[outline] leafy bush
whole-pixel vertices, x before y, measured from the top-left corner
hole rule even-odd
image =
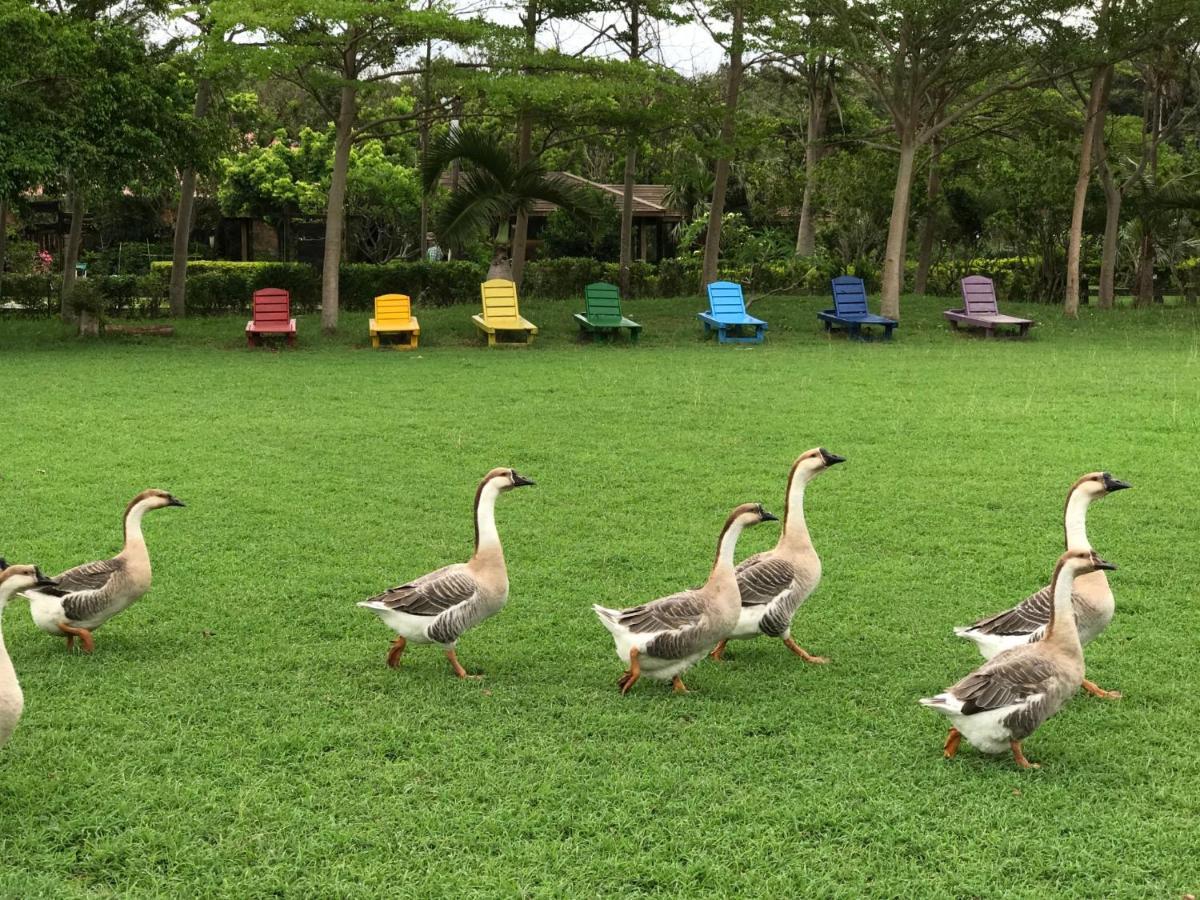
[[[360,264],[347,264],[340,267],[339,278],[339,293],[342,308],[350,310],[370,310],[375,296],[388,293],[404,293],[412,297],[415,303],[428,306],[443,306],[477,301],[479,297],[479,285],[486,277],[486,268],[474,262],[466,261],[438,262],[416,261],[412,262],[394,262],[384,265]]]
[[[0,278],[0,300],[4,303],[14,303],[34,311],[46,313],[57,308],[61,284],[61,277],[57,275],[7,274]]]
[[[34,241],[10,240],[7,246],[7,266],[10,273],[22,275],[33,274],[39,261],[38,246]],[[4,270],[4,260],[0,260],[0,271]]]
[[[67,297],[67,304],[78,316],[86,313],[98,319],[102,318],[107,308],[107,299],[100,279],[81,278],[76,280],[70,288]]]
[[[594,209],[595,220],[589,223],[560,209],[553,210],[537,238],[543,243],[543,251],[547,261],[560,259],[585,257],[606,261],[618,261],[620,250],[620,211],[606,198],[600,198]]]

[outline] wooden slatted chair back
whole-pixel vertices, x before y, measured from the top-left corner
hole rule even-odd
[[[966,315],[994,315],[999,314],[993,281],[989,278],[982,276],[969,276],[962,279],[960,283]]]
[[[840,276],[833,279],[831,283],[836,314],[840,316],[847,315],[855,316],[869,313],[864,282],[861,278],[850,276]]]
[[[501,279],[492,279],[481,284],[483,319],[492,325],[507,326],[517,326],[520,321],[516,287],[512,281]]]
[[[612,325],[620,325],[623,319],[618,286],[607,283],[598,282],[585,285],[585,306],[587,318],[595,324]]]
[[[291,320],[290,309],[290,296],[288,291],[280,289],[261,289],[253,293],[253,319],[256,324],[268,324],[287,323]]]
[[[746,315],[746,310],[742,288],[738,283],[719,281],[708,284],[707,291],[711,314],[718,319],[724,316],[737,317]]]
[[[375,313],[374,317],[378,325],[403,324],[411,321],[411,300],[409,296],[401,294],[386,294],[375,297],[374,302]]]

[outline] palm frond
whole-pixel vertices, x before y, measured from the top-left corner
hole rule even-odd
[[[420,171],[424,190],[427,194],[435,189],[443,173],[455,162],[459,162],[465,169],[488,173],[497,181],[502,183],[511,181],[514,174],[513,160],[495,137],[473,129],[453,129],[434,138],[420,163]]]

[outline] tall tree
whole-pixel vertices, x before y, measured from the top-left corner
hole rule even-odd
[[[266,70],[308,92],[334,124],[333,162],[327,198],[322,283],[321,324],[326,333],[336,331],[339,317],[339,267],[343,256],[347,181],[352,143],[400,120],[413,122],[413,112],[387,113],[364,120],[361,109],[398,77],[420,74],[421,68],[408,57],[428,41],[470,41],[480,36],[478,23],[458,18],[448,6],[424,4],[415,8],[403,0],[284,0],[267,4],[251,0],[213,0],[213,17],[220,31],[240,29],[260,36]]]
[[[855,70],[886,111],[895,140],[898,159],[882,276],[882,313],[888,317],[899,317],[908,235],[912,184],[918,153],[947,128],[971,115],[996,95],[1045,79],[1045,73],[1034,74],[1026,67],[1035,36],[1058,28],[1054,0],[837,0],[817,0],[830,22],[828,38],[839,50],[848,65]]]

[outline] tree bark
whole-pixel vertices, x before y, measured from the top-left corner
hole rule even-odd
[[[883,269],[881,296],[881,315],[898,320],[900,312],[900,295],[903,289],[905,256],[907,240],[909,206],[915,160],[916,142],[910,126],[902,130],[900,136],[900,153]]]
[[[1064,307],[1064,315],[1074,317],[1078,315],[1083,220],[1091,173],[1095,163],[1095,148],[1098,134],[1103,130],[1113,66],[1105,64],[1097,67],[1094,71],[1085,112],[1081,145],[1068,239]]]
[[[169,302],[171,315],[177,317],[186,316],[186,279],[189,247],[193,224],[195,192],[197,174],[193,167],[185,167],[181,173],[180,186],[180,198],[177,210],[174,234],[172,263],[169,287]],[[202,77],[198,82],[194,108],[194,119],[203,120],[207,115],[211,97],[211,81]]]
[[[932,143],[926,191],[927,210],[921,224],[918,242],[918,259],[914,282],[914,293],[924,296],[927,292],[928,276],[931,269],[937,222],[937,205],[940,194],[940,141],[935,137]]]
[[[743,61],[744,39],[744,7],[739,1],[733,6],[731,35],[725,101],[720,132],[720,154],[716,162],[713,190],[706,235],[700,291],[704,291],[707,285],[717,280],[721,233],[727,187],[733,153],[732,144],[735,132],[738,97],[744,69]]]
[[[85,210],[84,198],[82,189],[73,178],[68,178],[70,226],[63,256],[63,271],[60,304],[60,311],[63,321],[73,322],[77,317],[69,302],[70,293],[76,279],[76,265],[79,259],[82,240],[82,229]]]
[[[355,83],[346,83],[342,86],[338,116],[335,127],[335,154],[328,198],[322,278],[322,297],[321,320],[322,329],[328,334],[336,331],[339,315],[339,278],[344,234],[345,200],[350,153],[356,116],[357,93]]]
[[[633,248],[633,229],[634,189],[637,154],[637,148],[632,139],[626,153],[623,188],[620,232],[619,287],[623,296],[628,297],[630,289]]]
[[[515,284],[519,286],[522,281],[527,252],[528,234],[528,213],[521,209],[516,216],[512,244],[512,277]],[[522,112],[518,124],[518,167],[526,164],[532,159],[532,115],[528,112]]]
[[[811,256],[815,251],[815,223],[813,210],[817,177],[817,166],[824,155],[824,141],[827,125],[827,103],[830,91],[827,59],[823,55],[817,62],[809,67],[808,97],[809,101],[805,150],[805,181],[797,235],[796,254],[800,256]]]
[[[1112,309],[1115,304],[1115,272],[1117,263],[1120,220],[1123,197],[1122,191],[1115,182],[1106,160],[1102,155],[1099,165],[1099,170],[1104,190],[1106,202],[1106,212],[1101,259],[1098,300],[1097,304],[1100,309]]]
[[[7,231],[8,199],[4,196],[0,196],[0,300],[3,296],[3,274],[5,270],[8,240]]]

